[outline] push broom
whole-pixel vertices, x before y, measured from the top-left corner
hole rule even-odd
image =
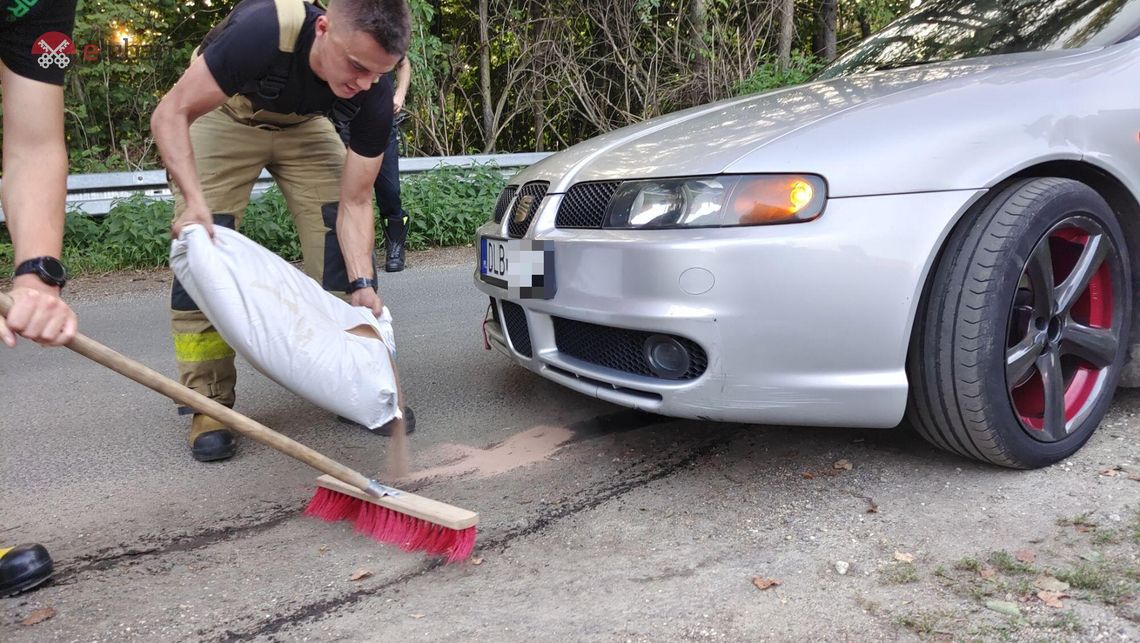
[[[138,383],[216,420],[246,436],[316,469],[325,474],[317,478],[317,491],[304,513],[328,521],[353,520],[355,530],[380,541],[397,545],[406,551],[422,551],[455,562],[467,558],[473,549],[476,538],[477,513],[387,486],[190,389],[127,357],[81,334],[77,334],[66,347]],[[14,301],[6,294],[0,292],[0,313],[7,317]]]

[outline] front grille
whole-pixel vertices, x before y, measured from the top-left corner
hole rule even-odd
[[[501,304],[506,323],[506,327],[509,339],[516,352],[528,358],[532,357],[532,348],[526,314],[522,307],[512,302],[502,301]]]
[[[643,349],[646,339],[659,333],[640,331],[610,327],[561,318],[553,317],[557,348],[560,352],[586,362],[628,373],[657,378],[644,355]],[[706,371],[708,362],[706,353],[700,346],[690,340],[674,335],[668,335],[680,342],[688,353],[690,361],[688,370],[676,380],[694,380]]]
[[[500,224],[507,208],[517,191],[517,186],[507,186],[501,192],[496,203],[494,211],[494,222]]]
[[[583,183],[572,186],[565,195],[559,207],[555,224],[559,228],[602,228],[606,212],[610,199],[620,184],[618,181],[607,182]]]
[[[544,182],[530,182],[523,185],[520,189],[511,213],[508,228],[508,233],[511,238],[521,238],[529,228],[531,221],[547,191],[550,183]]]

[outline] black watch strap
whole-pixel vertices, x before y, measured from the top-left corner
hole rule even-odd
[[[368,288],[376,289],[377,285],[377,281],[375,279],[367,278],[359,278],[350,282],[346,290],[347,293],[352,293],[359,289]]]
[[[20,276],[26,274],[34,274],[45,283],[62,289],[68,279],[68,274],[66,268],[58,259],[48,256],[29,259],[20,263],[14,271],[14,276]]]

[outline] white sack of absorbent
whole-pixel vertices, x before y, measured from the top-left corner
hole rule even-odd
[[[273,253],[235,231],[215,225],[213,242],[202,225],[187,225],[171,246],[170,264],[180,283],[227,343],[260,372],[297,395],[333,413],[375,430],[400,415],[392,360],[396,353],[390,312],[385,306],[378,320],[367,308],[355,307],[322,289],[318,283]]]

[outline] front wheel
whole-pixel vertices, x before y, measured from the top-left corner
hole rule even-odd
[[[1089,186],[1069,179],[1037,178],[1013,184],[963,220],[948,240],[918,314],[908,362],[911,396],[907,417],[920,434],[938,447],[966,456],[1014,468],[1038,468],[1065,458],[1080,449],[1100,423],[1112,399],[1127,352],[1131,305],[1131,275],[1125,238],[1110,206]]]

